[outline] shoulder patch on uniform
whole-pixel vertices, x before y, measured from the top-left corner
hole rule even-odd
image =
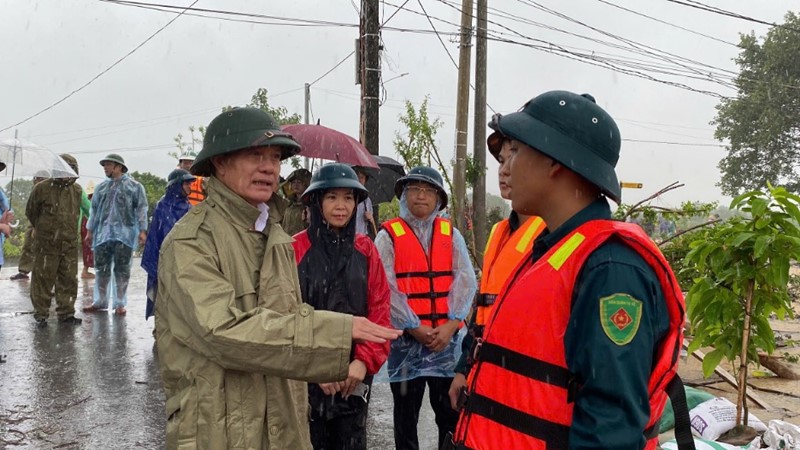
[[[638,331],[641,320],[643,305],[642,301],[635,298],[627,294],[617,293],[600,299],[600,317],[601,325],[605,333],[611,341],[620,346],[627,345],[634,338]]]

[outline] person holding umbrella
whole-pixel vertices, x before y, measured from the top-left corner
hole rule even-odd
[[[194,182],[197,178],[184,169],[175,169],[169,174],[166,192],[156,204],[151,221],[141,260],[141,267],[147,272],[147,279],[146,290],[147,302],[145,314],[145,320],[154,314],[154,308],[157,295],[157,285],[159,252],[164,239],[174,226],[192,207],[188,199]]]
[[[83,192],[82,188],[76,183],[77,177],[70,178],[52,178],[42,181],[33,188],[27,203],[25,213],[34,231],[32,253],[34,257],[30,294],[34,312],[34,317],[39,328],[46,328],[53,291],[56,299],[56,311],[60,322],[77,325],[83,321],[74,316],[74,305],[77,295],[78,250],[80,245],[78,222],[80,214]],[[62,154],[61,158],[68,163],[74,172],[78,174],[78,165],[76,159],[68,154]]]
[[[367,192],[349,165],[338,163],[323,165],[316,171],[302,197],[302,202],[309,209],[310,226],[294,236],[294,247],[303,301],[318,310],[334,311],[365,317],[378,325],[390,326],[390,293],[379,253],[369,238],[356,231],[355,208],[367,198]],[[367,450],[366,431],[367,408],[372,378],[387,359],[390,345],[386,343],[356,343],[347,378],[330,383],[309,384],[310,422],[311,442],[315,449],[336,449]]]

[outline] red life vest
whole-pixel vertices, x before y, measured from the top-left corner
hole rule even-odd
[[[452,266],[453,259],[452,246],[452,226],[449,220],[438,218],[434,219],[429,250],[427,256],[415,233],[401,217],[386,221],[382,226],[389,234],[393,240],[395,252],[395,260],[394,267],[399,291],[407,295],[409,305],[419,318],[423,325],[435,327],[448,320],[448,308],[447,299],[453,279]]]
[[[190,192],[187,198],[191,205],[194,206],[201,202],[206,198],[206,194],[203,188],[203,177],[197,176],[195,180],[192,183]]]
[[[584,263],[591,253],[614,235],[636,251],[655,270],[664,294],[670,321],[670,331],[660,343],[649,382],[650,419],[642,433],[648,437],[646,449],[657,448],[657,431],[653,433],[667,400],[666,387],[677,373],[677,360],[682,343],[685,306],[682,292],[665,258],[645,233],[636,225],[604,220],[586,222],[562,240],[535,263],[523,265],[501,294],[484,332],[484,340],[475,351],[476,363],[469,375],[470,395],[457,427],[455,440],[460,447],[479,450],[508,448],[523,449],[567,448],[573,410],[572,395],[575,381],[567,366],[563,340],[571,312],[571,300],[576,279]]]
[[[497,296],[505,284],[511,277],[517,267],[531,256],[533,240],[545,229],[546,225],[542,219],[536,216],[531,216],[517,230],[512,233],[508,219],[503,220],[494,225],[491,231],[484,254],[480,290],[475,303],[475,314],[472,322],[475,326],[476,335],[479,336],[489,317]]]

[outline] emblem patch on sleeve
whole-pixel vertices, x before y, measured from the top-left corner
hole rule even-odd
[[[616,293],[600,299],[600,319],[602,327],[605,333],[611,341],[620,346],[626,345],[634,338],[638,331],[640,325],[643,305],[642,301],[638,300],[627,294]]]

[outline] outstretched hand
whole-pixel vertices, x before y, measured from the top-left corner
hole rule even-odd
[[[396,339],[402,335],[402,330],[398,330],[381,326],[370,321],[366,318],[358,316],[354,316],[352,322],[352,338],[354,342],[359,343],[367,342],[382,343],[387,341]]]

